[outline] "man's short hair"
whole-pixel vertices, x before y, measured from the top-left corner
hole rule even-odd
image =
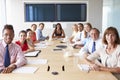
[[[6,24],[4,27],[2,32],[4,32],[5,29],[12,30],[14,34],[14,30],[12,25]]]

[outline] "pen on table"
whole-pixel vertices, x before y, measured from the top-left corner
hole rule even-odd
[[[3,70],[2,68],[0,71],[0,74]]]
[[[48,65],[47,71],[51,70],[50,69],[50,66]]]
[[[62,67],[62,71],[65,71],[64,64]]]

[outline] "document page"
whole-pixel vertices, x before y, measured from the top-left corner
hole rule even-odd
[[[19,67],[21,68],[17,68],[11,73],[35,73],[35,71],[39,68],[35,67]]]
[[[36,60],[28,60],[28,64],[47,64],[47,59],[38,59]]]

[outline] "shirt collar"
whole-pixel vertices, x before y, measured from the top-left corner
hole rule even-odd
[[[2,43],[5,48],[7,45],[3,39],[2,42]],[[11,46],[13,44],[11,43],[8,45]]]

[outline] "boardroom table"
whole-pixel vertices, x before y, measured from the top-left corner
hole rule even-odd
[[[61,43],[61,40],[54,40],[50,41],[46,41],[44,42],[48,45],[47,46],[46,48],[40,48],[41,52],[40,53],[37,57],[25,57],[29,60],[46,59],[47,59],[47,64],[28,64],[24,66],[29,67],[37,67],[38,69],[33,73],[14,73],[4,74],[0,74],[0,80],[118,80],[111,74],[113,73],[102,71],[88,71],[90,72],[80,70],[78,66],[76,65],[79,64],[84,64],[84,60],[78,57],[74,56],[65,56],[65,52],[68,51],[70,51],[73,55],[78,53],[79,49],[73,49],[71,45],[68,45],[68,43]],[[56,46],[58,45],[67,45],[67,48],[63,49],[60,51],[54,51],[52,50],[57,48]],[[54,75],[51,73],[56,72],[59,74]],[[48,66],[50,67],[49,72],[48,70]],[[63,71],[63,67],[64,65],[64,69]]]

